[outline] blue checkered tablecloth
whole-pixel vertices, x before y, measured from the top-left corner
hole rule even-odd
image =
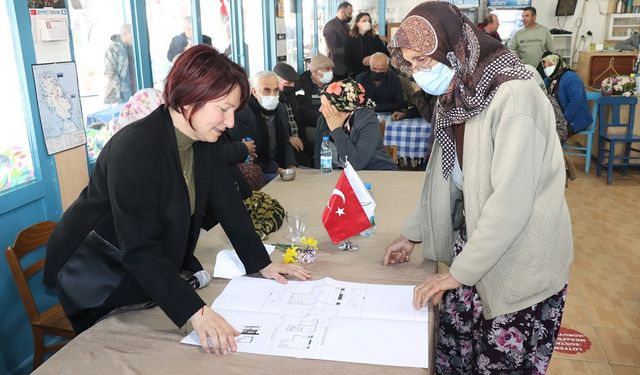
[[[431,124],[421,117],[405,119],[398,121],[391,120],[391,113],[377,113],[379,120],[385,120],[384,145],[388,146],[395,145],[398,147],[398,157],[425,158],[429,151],[429,146],[428,142],[431,131]]]

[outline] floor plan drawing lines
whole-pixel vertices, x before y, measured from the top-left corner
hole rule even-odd
[[[313,339],[313,335],[295,335],[289,339],[281,339],[279,346],[282,349],[289,349],[306,350],[310,349]]]
[[[314,319],[312,320],[304,320],[302,321],[298,324],[294,324],[288,325],[286,330],[292,332],[299,332],[308,333],[315,332],[318,324],[318,319]]]
[[[252,325],[250,326],[243,326],[242,330],[241,331],[241,335],[259,335],[260,333],[260,326],[256,326]]]

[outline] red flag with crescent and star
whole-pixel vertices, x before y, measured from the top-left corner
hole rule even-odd
[[[336,244],[371,227],[371,223],[350,183],[345,171],[343,171],[336,184],[322,215],[322,221],[329,235],[332,242]]]

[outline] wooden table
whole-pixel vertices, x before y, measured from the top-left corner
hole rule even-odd
[[[35,374],[191,374],[276,374],[280,373],[317,374],[423,374],[433,372],[428,369],[393,367],[318,360],[312,360],[238,353],[222,356],[206,355],[200,348],[179,344],[186,330],[177,328],[158,307],[148,310],[129,312],[111,316],[81,334],[38,368]],[[404,285],[415,285],[436,271],[436,263],[423,260],[421,247],[417,247],[410,263],[394,267],[386,267],[381,264],[384,247],[397,237],[405,217],[416,204],[423,178],[423,172],[359,171],[362,180],[372,183],[377,204],[376,219],[378,226],[375,234],[367,238],[357,238],[354,242],[361,246],[359,251],[351,253],[339,251],[330,241],[321,223],[321,214],[340,172],[336,171],[329,175],[321,175],[318,170],[298,170],[295,181],[284,182],[276,178],[263,189],[279,201],[286,208],[306,208],[308,212],[308,224],[306,234],[319,240],[318,262],[307,266],[315,279],[329,276],[335,279],[356,282]],[[220,227],[216,227],[211,231],[202,233],[195,253],[206,269],[211,271],[218,251],[231,246]],[[207,303],[211,303],[227,284],[228,280],[214,279],[210,285],[198,291]],[[433,366],[433,310],[429,310],[429,334],[430,339],[429,365]],[[284,242],[286,234],[286,224],[281,230],[271,235],[265,242]],[[281,261],[281,253],[277,249],[272,255],[273,261]],[[403,342],[380,342],[379,345],[403,345]]]

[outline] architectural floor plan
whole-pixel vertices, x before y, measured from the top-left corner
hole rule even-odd
[[[355,283],[338,281],[328,278],[311,281],[290,281],[285,286],[270,280],[246,277],[239,277],[231,280],[225,289],[212,305],[213,309],[225,317],[241,334],[236,339],[238,351],[259,354],[414,367],[427,367],[428,350],[427,309],[416,310],[411,305],[413,286],[397,286]],[[181,342],[199,346],[197,334],[193,332]],[[391,344],[402,341],[403,345]]]

